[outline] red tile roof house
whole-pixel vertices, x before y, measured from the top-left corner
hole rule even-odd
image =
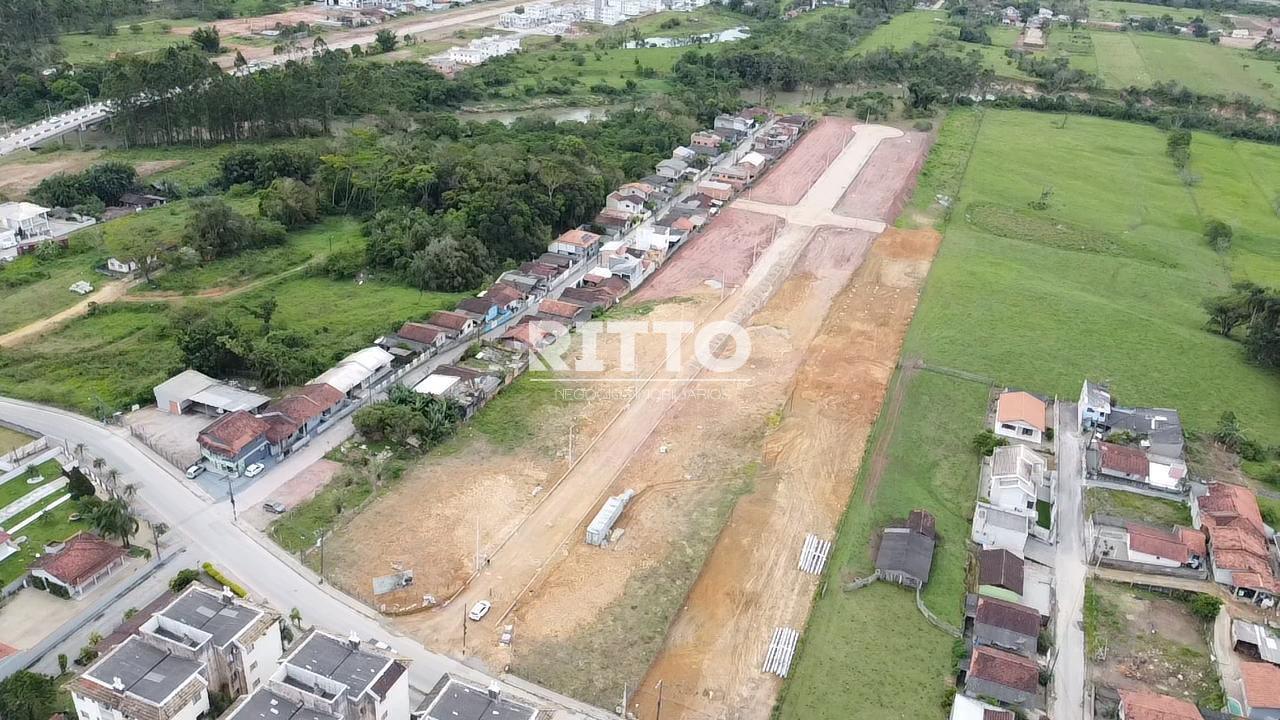
[[[241,410],[223,416],[199,432],[197,439],[205,459],[217,470],[226,474],[239,475],[247,466],[270,457],[270,444],[267,438],[268,423],[248,412]]]
[[[477,328],[478,324],[474,319],[464,314],[448,311],[436,311],[427,320],[427,324],[448,330],[450,335],[454,337],[472,332]]]
[[[437,350],[448,343],[448,334],[444,329],[433,327],[427,324],[412,322],[406,322],[389,341],[394,342],[399,341],[420,352]]]
[[[994,699],[1006,705],[1038,710],[1043,704],[1039,681],[1039,667],[1036,662],[1016,654],[990,647],[976,646],[974,650],[964,678],[964,693],[969,697]]]
[[[480,296],[485,299],[489,300],[511,311],[516,311],[523,305],[527,295],[516,287],[502,283],[496,283]]]
[[[555,253],[561,253],[576,257],[594,254],[600,245],[601,237],[597,234],[578,229],[574,229],[565,232],[555,239],[548,247],[549,251]]]
[[[1244,711],[1247,717],[1257,720],[1274,720],[1280,717],[1280,668],[1268,663],[1244,662],[1239,665],[1243,689]]]
[[[1206,494],[1199,497],[1191,504],[1193,524],[1207,533],[1211,573],[1215,581],[1229,587],[1238,598],[1247,599],[1265,607],[1272,607],[1280,595],[1280,586],[1270,561],[1267,531],[1254,494],[1245,487],[1228,483],[1211,482]]]
[[[81,532],[42,555],[31,565],[30,572],[35,586],[72,599],[78,599],[123,566],[125,562],[125,552],[122,548],[91,533]]]
[[[553,320],[561,322],[571,327],[590,319],[591,311],[588,307],[573,303],[552,299],[547,299],[542,301],[538,307],[538,314]]]
[[[317,429],[345,405],[347,395],[327,384],[310,384],[268,405],[259,418],[268,424],[266,436],[271,446],[272,455],[279,457],[288,455],[293,449],[306,442]]]
[[[1098,457],[1097,474],[1104,477],[1135,483],[1147,484],[1150,476],[1149,462],[1146,453],[1139,448],[1099,441],[1098,446]]]
[[[1120,689],[1120,720],[1203,720],[1203,716],[1195,705],[1189,701],[1158,694]]]

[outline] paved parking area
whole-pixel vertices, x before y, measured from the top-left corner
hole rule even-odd
[[[150,447],[163,456],[172,464],[183,469],[200,457],[200,449],[197,440],[198,433],[214,421],[213,417],[195,413],[179,415],[172,415],[151,406],[125,415],[124,422],[142,435]]]

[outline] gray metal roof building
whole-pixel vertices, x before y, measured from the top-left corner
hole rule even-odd
[[[535,708],[516,701],[498,691],[479,688],[445,675],[425,698],[413,716],[419,720],[533,720],[539,711]]]
[[[340,720],[337,716],[314,709],[306,708],[301,704],[265,688],[262,688],[244,697],[238,705],[231,709],[225,720]]]
[[[327,634],[316,632],[286,658],[285,663],[302,668],[311,672],[347,686],[349,696],[358,697],[371,687],[374,683],[393,662],[390,658],[353,647],[355,643],[342,641]]]
[[[264,613],[240,603],[226,602],[216,593],[193,585],[169,606],[160,611],[159,615],[210,634],[213,643],[220,648],[227,645],[258,619]]]
[[[884,579],[910,586],[919,586],[927,582],[930,573],[935,542],[933,538],[907,528],[897,527],[888,527],[883,530],[875,563],[876,569]]]
[[[86,671],[85,675],[120,693],[131,693],[154,705],[161,704],[195,677],[201,673],[202,665],[194,661],[178,657],[150,645],[136,637],[131,637]]]
[[[254,411],[263,407],[271,400],[266,396],[231,386],[190,368],[154,387],[154,393],[158,409],[171,414],[181,414],[190,408],[211,415],[234,412],[239,410]]]

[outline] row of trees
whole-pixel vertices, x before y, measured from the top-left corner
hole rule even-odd
[[[391,388],[386,401],[365,405],[353,415],[353,425],[365,437],[374,441],[388,441],[403,445],[411,438],[416,438],[421,449],[433,447],[451,436],[463,419],[464,410],[455,400],[415,392],[405,387],[397,385]]]

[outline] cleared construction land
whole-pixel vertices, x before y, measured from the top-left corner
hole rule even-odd
[[[462,609],[483,598],[494,603],[489,616],[467,628],[465,654],[497,671],[503,668],[605,707],[617,705],[624,680],[632,689],[665,680],[664,717],[767,716],[777,685],[758,672],[764,646],[774,626],[803,627],[817,579],[795,570],[795,558],[808,531],[830,538],[848,500],[864,444],[880,405],[939,237],[931,231],[882,230],[908,191],[929,140],[923,135],[829,119],[820,124],[743,200],[734,202],[615,314],[629,320],[709,322],[725,319],[745,327],[752,348],[745,366],[729,374],[704,372],[686,339],[670,371],[665,336],[640,337],[635,370],[619,368],[616,336],[600,337],[604,372],[539,378],[495,413],[492,404],[462,436],[406,472],[405,479],[346,526],[328,546],[337,583],[389,611],[432,594],[447,606],[397,618],[399,627],[441,649],[463,653]],[[617,524],[623,536],[604,548],[585,545],[582,532],[605,498],[628,489],[637,491]],[[393,564],[416,570],[413,592],[372,597],[371,579],[393,571]],[[648,690],[632,697],[640,716],[651,714]],[[506,625],[514,625],[514,645],[502,648],[497,637]],[[508,440],[494,430],[507,421],[524,429]],[[874,191],[874,202],[854,198]]]

